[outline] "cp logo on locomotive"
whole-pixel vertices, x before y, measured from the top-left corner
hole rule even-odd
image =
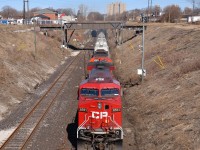
[[[92,118],[99,119],[101,119],[105,117],[108,117],[108,112],[98,112],[92,111]]]

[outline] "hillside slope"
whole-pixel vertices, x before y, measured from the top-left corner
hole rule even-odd
[[[189,149],[196,150],[200,149],[200,79],[199,75],[200,71],[200,26],[169,24],[153,24],[147,26],[147,31],[145,31],[145,68],[147,71],[147,75],[142,85],[137,74],[137,69],[141,68],[141,52],[139,49],[139,45],[141,45],[141,35],[125,43],[117,48],[112,49],[113,58],[117,69],[116,73],[120,81],[124,86],[124,99],[123,103],[124,107],[124,118],[128,121],[124,121],[125,137],[125,149],[150,150],[187,150]],[[161,63],[159,60],[160,57]]]
[[[1,25],[0,28],[0,120],[3,118],[1,114],[8,114],[12,108],[14,106],[20,103],[25,100],[26,96],[34,92],[34,89],[49,77],[49,75],[53,73],[58,65],[64,60],[66,56],[70,54],[70,52],[66,50],[61,50],[60,47],[61,44],[60,39],[55,39],[57,31],[52,31],[47,37],[41,32],[36,32],[36,52],[35,50],[34,37],[34,33],[29,27],[23,26],[9,26]]]

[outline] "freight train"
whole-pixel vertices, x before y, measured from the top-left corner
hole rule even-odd
[[[97,37],[97,38],[94,49],[94,55],[104,55],[109,56],[110,54],[109,53],[109,49],[107,41],[104,33],[102,32],[100,32]]]
[[[98,50],[94,48],[94,56],[89,60],[88,67],[89,75],[87,79],[81,82],[78,92],[78,117],[77,140],[77,150],[121,150],[122,148],[123,139],[122,118],[122,101],[121,99],[122,95],[122,91],[120,83],[114,77],[112,71],[114,68],[112,61],[109,57],[109,51],[108,44],[106,49],[101,49],[102,56],[99,55]],[[103,40],[107,44],[105,36],[101,31],[97,38],[95,47],[99,40]]]

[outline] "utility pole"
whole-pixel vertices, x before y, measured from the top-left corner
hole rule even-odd
[[[194,14],[195,4],[195,0],[192,0],[193,8],[193,12]]]
[[[152,0],[151,0],[150,9],[150,16],[152,16]]]
[[[142,15],[143,27],[142,40],[142,66],[141,64],[142,72],[142,83],[143,83],[145,72],[146,72],[144,68],[144,53],[145,49],[144,44],[144,34],[145,26],[144,28],[145,17],[146,16]]]
[[[151,0],[148,0],[148,8],[147,13],[147,17],[149,17],[149,1]]]
[[[25,0],[23,2],[23,24],[25,24],[25,19],[26,17],[25,12],[26,14],[25,5]]]
[[[27,24],[26,18],[27,19],[29,19],[30,15],[29,14],[29,0],[23,0],[23,20],[24,18],[23,24]],[[27,16],[26,13],[26,9],[27,9]],[[27,2],[27,6],[26,4]],[[26,8],[26,7],[27,7],[27,8]]]
[[[195,0],[192,0],[193,8],[191,21],[193,24],[194,19],[193,19],[195,7]]]
[[[27,15],[28,25],[29,23],[30,17],[29,4],[29,0],[26,0],[27,4]]]

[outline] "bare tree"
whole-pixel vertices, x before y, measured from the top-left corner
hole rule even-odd
[[[14,18],[18,16],[18,11],[15,9],[9,6],[6,6],[2,7],[2,12],[1,13],[4,18]]]
[[[152,7],[152,11],[154,16],[156,17],[160,16],[161,11],[161,7],[158,5],[154,5],[156,6]]]
[[[98,12],[90,12],[87,17],[89,21],[103,21],[104,20],[104,16]]]
[[[67,15],[75,15],[73,11],[74,10],[70,8],[66,8],[62,9],[64,8],[60,8],[55,11],[58,11],[59,13],[63,13]]]
[[[194,15],[199,15],[200,13],[200,8],[195,8],[195,10],[193,12]]]
[[[38,7],[34,7],[36,8],[32,8],[30,11],[30,17],[32,18],[34,16],[34,12],[36,12],[42,9]]]
[[[118,15],[117,16],[117,20],[120,21],[127,21],[128,19],[128,12],[124,12]]]
[[[138,19],[142,12],[142,10],[140,9],[133,9],[135,10],[131,10],[128,15],[128,20],[136,21],[136,22],[140,20]]]
[[[86,18],[87,13],[88,9],[88,7],[86,5],[82,4],[79,6],[79,10],[77,16],[79,21],[80,19],[83,20],[81,19],[85,20]]]
[[[105,18],[107,21],[128,21],[126,20],[138,21],[137,19],[139,15],[140,17],[142,10],[138,9],[133,9],[135,10],[127,11],[126,11],[120,14],[110,15]]]
[[[185,6],[184,11],[183,13],[187,15],[188,15],[192,14],[193,10],[191,8],[187,7],[186,8]]]
[[[171,5],[164,8],[164,14],[162,16],[161,21],[164,22],[168,22],[173,23],[179,21],[179,19],[180,19],[182,15],[181,8],[177,5]]]

